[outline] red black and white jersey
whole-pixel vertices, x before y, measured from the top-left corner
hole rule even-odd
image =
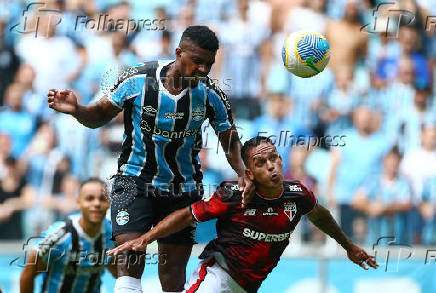
[[[222,182],[215,193],[211,197],[197,202],[191,205],[191,211],[195,221],[202,222],[218,217],[216,226],[217,230],[217,237],[207,245],[200,258],[206,258],[218,252],[224,256],[226,267],[230,270],[231,274],[242,287],[249,292],[256,292],[260,286],[262,282],[277,264],[284,250],[288,244],[290,236],[302,216],[312,210],[316,203],[316,199],[312,192],[298,181],[284,181],[282,195],[275,199],[268,199],[257,193],[246,208],[242,208],[241,203],[242,194],[239,190],[237,182]]]

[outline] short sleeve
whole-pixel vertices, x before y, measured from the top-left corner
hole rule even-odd
[[[115,106],[121,109],[123,108],[124,104],[127,100],[133,99],[140,96],[142,90],[143,90],[146,79],[146,74],[137,74],[135,67],[131,67],[121,72],[115,85],[112,87],[107,95],[108,100]]]
[[[312,191],[307,188],[307,187],[300,183],[296,184],[296,185],[301,187],[303,191],[303,197],[301,203],[302,210],[301,211],[303,215],[304,215],[310,212],[316,206],[317,202],[317,200],[315,196]]]
[[[211,124],[215,131],[215,132],[219,132],[227,130],[233,125],[233,121],[230,104],[226,95],[224,92],[212,83],[211,82],[207,89],[207,96],[208,100],[207,111],[207,118],[209,118]]]
[[[194,219],[198,222],[204,222],[212,219],[217,218],[226,214],[229,208],[229,203],[223,201],[223,195],[222,197],[221,187],[209,198],[200,200],[200,201],[193,203],[190,207],[191,212]]]
[[[42,232],[41,236],[38,241],[36,241],[34,248],[37,251],[38,257],[46,263],[48,263],[58,259],[64,255],[65,255],[67,247],[65,247],[65,241],[68,236],[65,229],[65,222],[54,222],[46,231]]]

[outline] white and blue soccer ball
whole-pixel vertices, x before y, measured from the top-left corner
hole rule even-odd
[[[295,75],[304,78],[311,77],[323,71],[330,59],[330,47],[326,38],[320,34],[309,31],[296,31],[298,32],[291,33],[285,40],[282,50],[282,58],[286,69]]]

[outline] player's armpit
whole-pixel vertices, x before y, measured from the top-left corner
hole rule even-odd
[[[36,251],[32,250],[28,258],[27,257],[26,265],[21,274],[20,279],[20,293],[32,293],[34,285],[34,280],[37,274],[44,272],[48,269],[48,265],[44,261],[37,257]]]

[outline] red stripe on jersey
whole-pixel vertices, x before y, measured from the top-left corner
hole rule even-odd
[[[196,283],[191,286],[186,292],[187,293],[193,293],[197,291],[200,285],[204,280],[207,273],[207,267],[212,266],[215,262],[215,258],[211,258],[208,262],[203,263],[200,269],[199,273],[199,277],[196,282]]]

